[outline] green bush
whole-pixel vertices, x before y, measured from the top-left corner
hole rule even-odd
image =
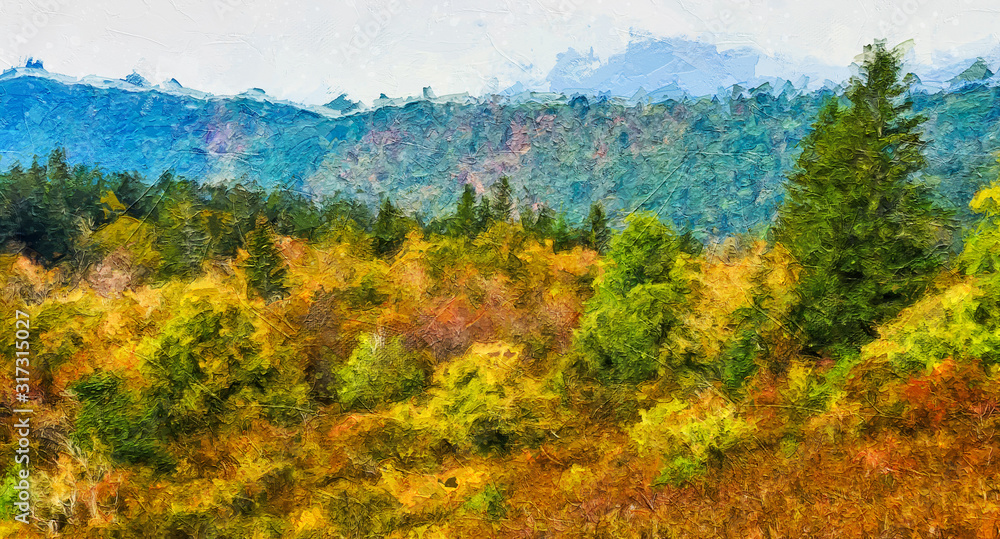
[[[345,366],[338,371],[337,376],[339,381],[338,392],[340,402],[346,409],[359,408],[372,409],[382,404],[399,401],[419,392],[423,388],[425,376],[414,356],[405,350],[401,338],[397,336],[387,339],[380,334],[363,334],[359,338],[356,346]]]
[[[440,366],[435,373],[433,386],[422,401],[399,407],[394,412],[396,417],[413,428],[444,441],[461,451],[503,455],[519,445],[536,446],[549,430],[555,428],[561,396],[547,385],[546,381],[532,377],[522,368],[523,346],[513,347],[501,342],[488,344],[476,343],[461,357]]]
[[[79,446],[88,450],[93,450],[96,442],[107,448],[112,459],[120,463],[147,465],[159,472],[171,472],[177,464],[157,440],[157,426],[149,414],[141,414],[132,396],[123,391],[121,378],[111,373],[97,373],[75,383],[70,388],[82,404],[72,437]]]
[[[881,340],[870,343],[862,355],[867,358],[885,356],[895,374],[905,376],[922,372],[949,357],[959,360],[980,362],[986,366],[1000,362],[1000,297],[1000,181],[994,181],[991,185],[979,191],[970,203],[972,210],[982,215],[980,221],[972,234],[967,238],[964,250],[958,259],[959,265],[966,277],[926,296],[906,310],[900,317],[880,327]]]
[[[607,270],[602,281],[595,283],[595,296],[587,303],[585,313],[576,337],[576,344],[590,370],[604,382],[636,384],[652,378],[669,358],[661,360],[661,347],[670,331],[679,321],[679,306],[684,305],[687,286],[683,264],[677,263],[682,256],[678,237],[652,213],[634,214],[626,219],[627,228],[613,239],[609,256],[612,264]]]
[[[732,406],[720,398],[704,396],[694,403],[674,399],[660,403],[648,410],[640,412],[641,420],[630,429],[630,434],[641,454],[660,454],[668,462],[655,482],[657,484],[679,484],[704,474],[711,460],[740,445],[754,431],[754,427],[736,414]]]
[[[16,469],[10,468],[0,481],[0,521],[6,521],[13,520],[15,513],[15,508],[14,503],[18,501],[18,491],[14,488],[18,482]]]
[[[239,307],[216,305],[208,299],[191,298],[182,300],[175,317],[165,325],[159,336],[146,342],[142,350],[148,375],[153,384],[148,395],[159,420],[171,436],[186,436],[228,422],[231,414],[246,413],[252,403],[265,402],[275,395],[274,388],[279,374],[269,355],[263,353],[255,325],[247,312]],[[287,393],[295,389],[290,386],[283,391]]]
[[[662,469],[653,483],[653,486],[664,486],[668,485],[676,487],[705,475],[707,468],[704,461],[687,456],[679,456],[675,458]]]
[[[463,506],[463,508],[483,514],[491,520],[499,520],[507,514],[506,495],[505,489],[499,488],[493,484],[488,484],[485,488],[470,498]]]

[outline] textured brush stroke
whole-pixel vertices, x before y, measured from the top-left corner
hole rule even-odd
[[[125,78],[59,76],[32,58],[0,74],[0,430],[0,537],[403,538],[997,537],[1000,526],[1000,209],[998,55],[966,35],[997,19],[984,9],[962,28],[954,8],[927,0],[887,5],[760,2],[601,4],[579,0],[450,5],[411,0],[325,5],[239,0],[82,5],[46,0],[0,5],[0,34],[16,24],[0,58],[36,50],[71,21],[107,20],[107,28],[72,27],[50,51],[62,71],[139,62]],[[855,52],[856,36],[875,30],[895,38],[912,30],[932,50],[953,39],[968,47],[921,56],[910,41],[892,49],[879,40]],[[30,404],[30,433],[10,420]],[[32,359],[29,384],[18,380],[24,355]],[[30,437],[30,464],[13,460]]]

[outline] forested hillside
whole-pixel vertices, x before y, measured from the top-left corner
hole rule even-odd
[[[282,187],[323,197],[337,195],[366,204],[373,211],[385,195],[429,220],[447,213],[469,183],[482,195],[503,176],[509,177],[516,199],[568,213],[572,219],[583,220],[591,203],[603,203],[618,229],[625,214],[636,209],[654,211],[680,229],[692,229],[701,240],[748,232],[761,233],[772,223],[784,192],[782,181],[797,159],[799,142],[806,135],[825,98],[845,92],[839,88],[809,92],[785,83],[784,87],[734,88],[715,97],[685,97],[650,103],[595,96],[528,95],[478,98],[384,100],[366,111],[342,98],[324,107],[302,107],[269,99],[258,90],[226,99],[184,89],[173,83],[155,88],[136,76],[127,81],[76,81],[48,73],[34,64],[0,75],[0,139],[4,163],[27,166],[34,155],[46,155],[61,147],[72,164],[98,165],[106,171],[134,171],[153,180],[165,171],[202,182]],[[928,165],[921,173],[943,199],[971,223],[966,204],[973,193],[995,175],[993,154],[999,149],[997,122],[1000,90],[988,80],[961,80],[946,92],[913,91],[914,111],[925,115]]]
[[[42,537],[394,537],[994,537],[1000,530],[1000,410],[1000,179],[962,175],[990,158],[988,138],[953,137],[955,148],[978,152],[975,159],[948,162],[928,140],[945,130],[942,115],[970,106],[963,119],[987,118],[992,105],[967,100],[995,91],[984,86],[937,97],[911,95],[896,51],[867,46],[859,75],[804,122],[800,145],[768,159],[738,157],[781,175],[782,196],[765,231],[704,242],[705,215],[686,227],[654,211],[620,211],[570,195],[558,211],[524,196],[515,170],[479,190],[473,178],[464,177],[447,209],[429,216],[400,197],[381,196],[375,205],[344,193],[326,197],[247,183],[219,185],[165,173],[155,178],[68,162],[69,148],[0,173],[0,305],[30,319],[30,333],[18,334],[17,315],[0,316],[0,343],[8,351],[28,341],[33,372],[28,393],[0,384],[0,415],[31,405],[32,510],[27,527],[15,519],[20,471],[5,459],[0,486],[0,533]],[[741,137],[762,136],[762,149],[776,143],[765,130],[752,134],[754,98],[725,114]],[[558,113],[592,118],[618,105],[575,102]],[[7,419],[0,428],[1,452],[13,456],[22,436]],[[627,109],[637,115],[718,104],[702,102]],[[696,155],[700,138],[674,123],[681,146]],[[727,190],[700,211],[743,200]],[[925,181],[934,167],[957,167],[937,184]],[[621,160],[640,143],[628,138],[615,151]],[[672,177],[643,172],[644,183],[666,183]],[[15,373],[15,355],[3,354],[3,372]],[[945,109],[928,109],[928,99],[941,99]],[[609,130],[632,125],[608,118]]]

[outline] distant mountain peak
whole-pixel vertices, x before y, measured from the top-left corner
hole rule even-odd
[[[324,107],[341,113],[342,114],[347,114],[358,110],[361,108],[360,103],[349,99],[346,94],[340,94],[337,98],[325,104]]]
[[[247,97],[263,99],[263,98],[267,97],[266,91],[260,88],[255,87],[251,88],[240,94],[243,97]]]
[[[123,80],[131,85],[143,88],[147,88],[150,87],[150,83],[146,79],[140,75],[135,71],[133,72],[121,80]]]
[[[968,82],[973,82],[986,80],[991,78],[995,75],[989,68],[984,59],[980,56],[973,64],[948,82],[955,84],[960,84]]]

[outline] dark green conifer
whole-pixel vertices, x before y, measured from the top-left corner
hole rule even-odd
[[[495,218],[489,198],[485,195],[480,198],[480,201],[476,208],[476,233],[484,231],[494,222]]]
[[[924,118],[910,114],[910,103],[906,96],[908,79],[900,80],[901,60],[899,50],[887,50],[882,41],[865,48],[859,77],[853,79],[846,94],[849,104],[844,108],[833,98],[822,110],[811,134],[804,139],[796,171],[792,173],[776,230],[776,239],[790,250],[802,268],[798,291],[800,301],[791,314],[796,325],[803,330],[807,349],[816,352],[838,348],[855,348],[876,336],[875,327],[918,297],[942,261],[944,243],[936,240],[937,230],[948,222],[948,217],[934,207],[926,189],[911,179],[925,165],[919,126]]]
[[[459,200],[453,220],[451,234],[454,236],[462,236],[471,238],[475,237],[477,231],[476,220],[475,195],[474,190],[471,184],[465,184],[462,196]]]
[[[494,186],[495,196],[494,194],[493,215],[496,221],[503,222],[509,222],[513,213],[514,205],[512,191],[508,176],[502,176]]]
[[[393,255],[402,245],[408,230],[406,223],[401,211],[393,205],[387,196],[383,201],[373,227],[373,247],[377,256],[384,257]]]
[[[602,204],[599,202],[594,202],[591,206],[587,221],[590,230],[586,232],[586,242],[588,246],[602,254],[607,251],[611,237],[611,231],[608,225],[608,219]]]
[[[275,245],[275,236],[269,221],[263,216],[258,216],[255,227],[246,239],[246,244],[248,255],[246,267],[248,290],[249,295],[256,295],[267,301],[282,298],[287,292],[287,266],[282,255]]]

